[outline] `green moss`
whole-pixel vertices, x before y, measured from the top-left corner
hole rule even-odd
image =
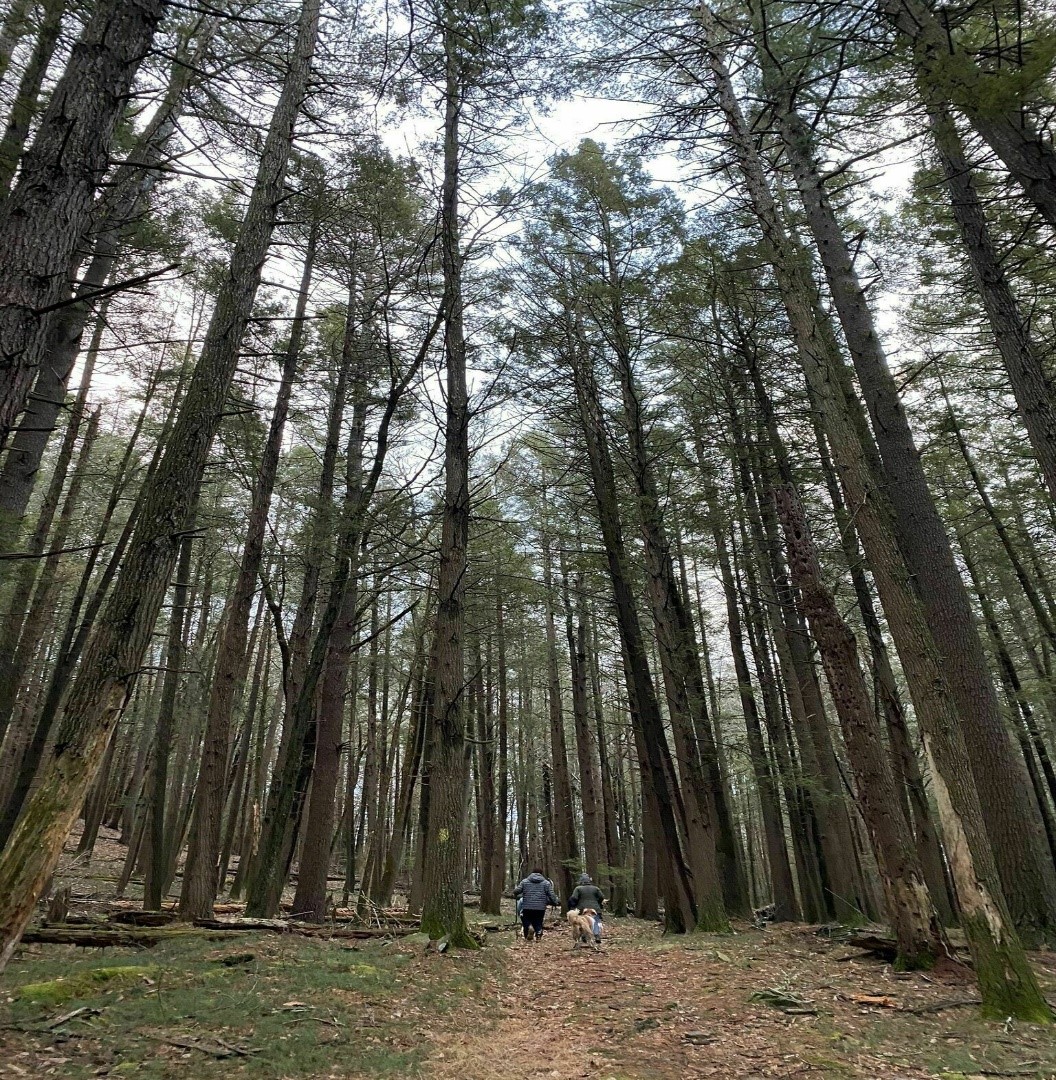
[[[996,941],[983,916],[964,916],[962,926],[972,952],[982,1001],[982,1012],[985,1017],[1002,1021],[1009,1017],[1039,1024],[1051,1024],[1053,1020],[1052,1012],[1043,995],[1019,941],[1012,933],[1004,943]]]
[[[480,947],[478,942],[473,938],[468,929],[463,912],[459,911],[450,921],[451,925],[437,913],[428,914],[423,912],[421,924],[421,931],[432,941],[446,941],[449,948],[457,948],[475,950]]]
[[[408,995],[421,996],[419,987],[410,983],[416,953],[373,942],[349,948],[342,942],[246,933],[238,940],[257,954],[253,966],[224,966],[203,949],[202,935],[163,940],[151,954],[153,986],[138,985],[129,993],[123,979],[144,975],[143,967],[117,967],[119,958],[103,971],[120,973],[101,982],[98,957],[47,950],[22,959],[10,982],[8,1003],[0,996],[0,1023],[18,1023],[28,1050],[44,1055],[55,1036],[39,1031],[42,1009],[65,1001],[76,989],[102,1010],[96,1018],[72,1020],[78,1039],[66,1044],[69,1058],[62,1071],[67,1080],[89,1080],[99,1072],[100,1054],[122,1064],[120,1074],[142,1080],[172,1080],[185,1075],[188,1067],[180,1051],[166,1048],[165,1038],[194,1038],[206,1043],[221,1039],[257,1052],[243,1062],[194,1055],[193,1075],[200,1080],[230,1080],[237,1075],[259,1080],[301,1080],[332,1075],[335,1060],[355,1046],[357,1074],[383,1079],[418,1075],[429,1046],[415,1015],[404,1008]],[[466,1001],[466,963],[434,964],[425,983],[431,993],[454,1010]],[[56,988],[60,996],[40,997],[36,987]],[[90,1000],[119,986],[127,992],[109,994],[104,1002]],[[477,976],[477,955],[468,965]]]
[[[135,984],[145,978],[150,978],[157,970],[152,966],[119,966],[93,969],[48,981],[25,984],[19,990],[19,997],[39,1004],[58,1005],[77,998],[89,997],[105,989],[112,989]]]
[[[910,955],[900,953],[897,957],[893,966],[896,972],[926,971],[932,969],[936,963],[936,956],[931,951],[923,951],[918,953]]]
[[[706,900],[701,903],[698,909],[698,915],[695,928],[695,932],[723,934],[733,933],[721,900],[715,899],[710,902]]]

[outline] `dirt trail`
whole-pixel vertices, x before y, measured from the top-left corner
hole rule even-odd
[[[973,1007],[950,1004],[974,997],[974,987],[961,976],[900,976],[878,962],[845,959],[856,950],[829,944],[808,931],[772,929],[725,938],[658,941],[655,929],[616,924],[599,955],[583,949],[572,953],[565,933],[548,933],[540,944],[509,946],[482,1004],[459,1012],[459,1030],[430,1031],[435,1050],[425,1063],[422,1076],[475,1080],[507,1075],[531,1079],[580,1077],[661,1080],[689,1077],[813,1077],[916,1080],[935,1077],[952,1080],[976,1076],[1056,1077],[1056,1042],[1041,1029],[1016,1030],[982,1022]],[[804,1003],[779,1007],[751,995],[775,989]],[[1043,971],[1051,987],[1052,967]]]

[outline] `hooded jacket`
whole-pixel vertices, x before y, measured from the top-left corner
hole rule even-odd
[[[593,883],[590,877],[584,874],[579,879],[578,885],[571,895],[569,906],[580,910],[593,909],[600,918],[603,909],[604,897],[597,885]]]
[[[548,905],[558,906],[559,901],[553,890],[550,882],[541,873],[532,873],[518,884],[514,891],[514,897],[523,898],[523,910],[545,910]]]

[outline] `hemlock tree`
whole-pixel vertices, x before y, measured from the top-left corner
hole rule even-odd
[[[709,7],[699,8],[706,59],[739,170],[747,186],[794,335],[803,372],[817,400],[821,417],[842,466],[842,478],[849,502],[856,506],[858,527],[919,716],[932,766],[932,776],[967,938],[971,945],[985,1011],[1048,1022],[1052,1017],[1029,966],[1002,895],[959,720],[951,705],[951,694],[923,608],[896,543],[889,509],[878,487],[848,408],[835,343],[819,322],[813,287],[784,225],[768,184],[766,173],[735,92],[724,54],[725,35]],[[918,929],[918,963],[928,954],[931,928],[922,924]]]
[[[532,51],[547,29],[549,13],[540,0],[434,0],[428,7],[434,36],[424,46],[433,56],[422,55],[419,62],[439,88],[444,111],[442,142],[443,177],[440,204],[446,391],[444,438],[444,498],[439,555],[438,601],[433,645],[436,667],[432,706],[432,737],[428,755],[429,785],[423,876],[422,930],[434,939],[445,938],[455,945],[471,947],[476,944],[466,929],[463,907],[463,840],[466,820],[469,778],[464,663],[464,613],[470,509],[469,399],[468,394],[460,203],[463,159],[479,136],[473,125],[487,123],[492,110],[519,104],[508,93],[536,60]]]
[[[4,445],[25,402],[46,344],[52,310],[65,298],[73,255],[88,225],[94,198],[107,170],[113,135],[139,67],[149,50],[166,8],[165,0],[104,0],[96,4],[49,102],[31,146],[23,158],[14,189],[0,205],[0,249],[6,253],[0,284],[0,446]]]
[[[142,496],[137,526],[107,607],[102,614],[65,703],[55,747],[45,761],[37,787],[0,858],[0,969],[7,963],[32,912],[34,904],[57,861],[82,800],[97,771],[147,647],[197,494],[211,445],[222,416],[281,202],[294,129],[308,92],[321,0],[304,0],[288,68],[260,158],[257,174],[224,282],[187,393],[156,473]],[[138,10],[139,3],[117,6]]]
[[[839,221],[818,165],[814,129],[797,108],[797,84],[809,74],[800,60],[780,62],[787,53],[803,56],[802,42],[784,43],[780,33],[767,29],[778,13],[753,0],[753,20],[764,91],[771,98],[782,140],[869,413],[883,469],[880,481],[891,508],[899,546],[913,574],[937,644],[951,668],[950,683],[964,728],[974,776],[1010,910],[1023,938],[1032,944],[1048,940],[1056,930],[1056,879],[1026,781],[1025,770],[1007,731],[967,593],[933,495],[873,317],[872,306],[856,270],[850,244]],[[995,277],[996,263],[992,256],[978,280],[1001,294],[998,302],[987,290],[987,309],[999,313],[998,338],[1012,374],[1024,377],[1012,381],[1046,477],[1056,465],[1052,439],[1056,434],[1048,388],[1006,283]],[[981,208],[966,198],[972,191],[970,174],[963,162],[945,168],[954,183],[969,187],[954,194],[955,213],[960,221],[970,215],[976,240],[969,249],[984,258],[986,234],[979,231]]]

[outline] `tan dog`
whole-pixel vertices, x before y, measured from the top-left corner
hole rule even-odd
[[[570,924],[573,950],[579,945],[588,944],[595,952],[600,951],[595,941],[593,926],[596,913],[593,908],[580,910],[570,909],[566,917]]]

